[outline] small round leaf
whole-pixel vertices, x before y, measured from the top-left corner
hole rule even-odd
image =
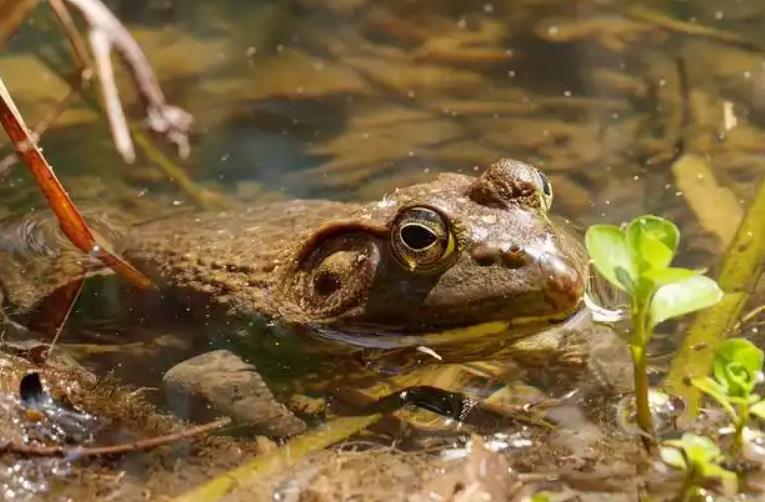
[[[667,219],[651,215],[647,215],[632,219],[626,230],[626,240],[631,249],[640,256],[641,261],[649,268],[663,268],[668,267],[677,249],[680,234],[676,225]]]
[[[678,282],[674,282],[660,287],[653,296],[650,307],[650,318],[652,327],[668,319],[677,317],[714,305],[721,299],[723,294],[716,282],[708,277],[699,275]]]
[[[638,270],[637,261],[628,246],[624,234],[618,227],[611,225],[592,225],[586,232],[585,240],[587,251],[597,270],[614,286],[624,291],[631,292],[638,277]]]
[[[759,372],[762,370],[763,360],[763,351],[758,348],[751,342],[742,338],[732,338],[724,341],[716,353],[713,360],[713,373],[718,383],[724,388],[727,395],[731,397],[745,397],[751,393],[756,385]]]

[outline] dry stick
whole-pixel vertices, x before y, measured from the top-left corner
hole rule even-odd
[[[31,172],[57,218],[63,232],[75,246],[84,252],[94,256],[138,287],[148,288],[153,285],[147,277],[123,259],[105,249],[103,243],[99,243],[37,146],[7,90],[4,83],[0,77],[0,121],[14,145],[19,156],[25,163]]]
[[[83,39],[80,37],[79,32],[68,10],[62,0],[48,0],[51,8],[54,12],[56,18],[66,35],[72,49],[76,64],[81,73],[82,82],[89,82],[92,75],[92,66],[87,47]]]
[[[78,35],[76,26],[62,0],[49,0],[50,5],[54,12],[55,16],[69,40],[79,73],[76,84],[70,82],[70,88],[66,95],[33,129],[33,137],[37,142],[47,130],[69,106],[76,93],[75,88],[85,86],[92,79],[92,72],[86,48],[82,40]],[[18,161],[18,156],[13,153],[0,160],[0,183],[4,180],[10,172],[10,168]]]
[[[109,446],[96,446],[92,447],[84,446],[42,446],[17,444],[10,442],[0,442],[0,453],[6,452],[31,456],[56,457],[74,457],[93,456],[114,455],[144,450],[190,438],[223,428],[231,422],[231,418],[225,417],[211,422],[170,434]]]
[[[87,276],[88,263],[80,263],[81,267],[78,275],[66,284],[57,288],[43,299],[26,320],[25,327],[30,331],[52,339],[47,350],[47,354],[43,353],[43,357],[38,359],[45,360],[49,359],[55,345],[66,323],[81,292],[83,284]]]
[[[155,166],[174,182],[200,207],[205,208],[224,205],[222,199],[198,188],[191,178],[187,175],[183,169],[173,162],[151,142],[147,135],[136,125],[131,123],[129,129],[138,147]],[[77,64],[82,75],[79,87],[80,95],[85,86],[81,84],[88,83],[92,75],[90,58],[84,40],[74,24],[68,9],[62,0],[49,0],[56,16],[68,39]],[[93,105],[98,111],[103,111],[94,102],[83,95],[87,102]],[[155,90],[161,94],[158,83]],[[120,111],[120,115],[124,116]]]
[[[141,95],[144,100],[149,128],[156,132],[163,134],[176,145],[180,156],[185,158],[189,152],[188,133],[192,120],[191,115],[180,108],[168,104],[148,60],[132,36],[116,17],[98,0],[66,0],[81,13],[89,27],[88,38],[102,90],[106,111],[111,127],[115,145],[125,161],[131,163],[135,160],[135,151],[114,78],[111,56],[112,50],[116,51],[127,65]]]

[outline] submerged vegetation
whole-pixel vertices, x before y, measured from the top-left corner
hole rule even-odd
[[[710,480],[719,481],[725,486],[722,491],[727,495],[735,495],[737,484],[737,478],[735,473],[728,470],[720,465],[724,459],[719,447],[711,439],[691,433],[685,433],[680,439],[664,441],[660,449],[660,454],[663,461],[667,464],[683,472],[683,481],[677,497],[678,502],[689,502],[702,495],[701,491],[705,483]]]
[[[703,271],[672,267],[671,263],[677,251],[680,233],[673,223],[663,218],[648,215],[636,218],[622,229],[612,225],[593,225],[587,231],[585,239],[588,252],[595,266],[611,284],[629,294],[632,329],[628,337],[634,368],[637,421],[644,432],[651,434],[653,430],[649,398],[649,384],[647,374],[647,348],[656,326],[665,321],[711,306],[720,300],[722,293],[715,281],[703,275]]]
[[[755,386],[763,381],[763,352],[748,340],[736,338],[723,341],[713,360],[713,378],[708,376],[691,380],[693,385],[718,402],[731,418],[734,426],[734,437],[732,445],[732,453],[736,454],[742,449],[745,429],[749,423],[750,415],[765,419],[765,401],[758,394],[754,392]]]

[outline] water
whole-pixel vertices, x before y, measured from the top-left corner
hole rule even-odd
[[[531,1],[370,1],[360,0],[269,2],[257,1],[180,2],[114,1],[109,4],[130,27],[153,63],[169,101],[190,111],[196,118],[190,158],[178,161],[199,186],[248,202],[285,197],[380,200],[397,187],[430,179],[443,170],[471,173],[501,157],[517,158],[540,167],[550,176],[555,193],[554,210],[580,229],[594,222],[621,222],[648,212],[672,218],[682,230],[681,265],[715,268],[765,170],[763,101],[765,97],[765,6],[755,0],[669,2]],[[155,386],[164,369],[209,345],[249,351],[278,396],[315,390],[309,379],[326,379],[338,369],[321,365],[294,346],[266,341],[244,349],[235,329],[182,328],[163,321],[126,326],[121,304],[98,287],[85,293],[65,340],[101,372],[113,368],[122,380],[138,385]],[[142,219],[194,203],[140,154],[136,166],[126,167],[113,150],[105,120],[78,100],[43,138],[44,151],[76,201],[119,208]],[[70,59],[55,56],[52,68],[40,58],[65,53],[66,44],[42,5],[0,57],[0,71],[28,121],[34,125],[67,89],[57,72],[70,72]],[[17,166],[0,189],[0,214],[20,212],[43,203],[24,172]],[[486,398],[512,369],[502,366],[452,370],[447,383]],[[559,408],[573,429],[593,434],[591,424],[564,402]],[[687,154],[702,156],[709,170],[672,168],[676,160]],[[657,340],[656,354],[672,353],[677,325]],[[138,102],[125,77],[121,86],[131,117],[138,118]],[[543,459],[525,464],[532,473],[554,468]],[[568,438],[562,442],[579,454],[584,451]],[[655,361],[658,371],[666,368],[666,356]],[[756,330],[761,314],[745,326]]]

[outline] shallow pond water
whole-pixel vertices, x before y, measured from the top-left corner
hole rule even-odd
[[[169,101],[195,116],[190,157],[178,161],[172,149],[157,142],[163,152],[181,166],[201,189],[231,203],[248,205],[297,198],[379,202],[400,187],[433,179],[440,171],[474,174],[503,156],[534,164],[549,176],[554,192],[553,210],[576,232],[595,222],[622,222],[648,212],[675,220],[682,232],[679,260],[684,266],[707,267],[713,274],[765,172],[765,6],[755,0],[664,2],[608,2],[593,0],[420,1],[314,0],[189,2],[107,1],[129,28],[152,62]],[[480,432],[510,459],[524,488],[491,488],[520,499],[555,475],[559,494],[595,500],[636,497],[637,483],[623,490],[608,479],[634,479],[635,442],[623,436],[613,416],[617,399],[597,397],[583,402],[568,399],[581,389],[543,363],[520,365],[506,354],[464,347],[465,356],[433,365],[433,351],[336,351],[336,345],[256,319],[221,322],[202,320],[185,306],[161,297],[133,303],[115,278],[96,278],[86,284],[60,342],[61,350],[100,376],[112,372],[120,383],[149,388],[160,387],[163,374],[174,364],[211,349],[229,349],[253,363],[277,400],[290,401],[295,408],[311,409],[308,427],[319,425],[343,407],[369,412],[370,395],[384,398],[403,388],[429,387],[413,400],[430,411],[390,412],[380,426],[355,439],[384,448],[393,443],[418,455],[461,451],[471,432]],[[75,200],[86,207],[107,207],[141,221],[195,209],[194,198],[156,169],[156,162],[140,148],[136,164],[127,167],[113,149],[106,120],[89,104],[77,98],[41,140],[45,152]],[[29,123],[35,124],[66,92],[71,62],[64,39],[45,6],[39,6],[0,56],[0,72]],[[381,498],[379,471],[369,473],[369,491],[352,487],[344,496],[336,484],[359,475],[358,461],[330,454],[262,485],[289,499],[289,481],[320,498]],[[224,468],[212,460],[206,476],[203,449],[173,459],[194,465],[188,482],[147,480],[136,458],[98,466],[113,476],[125,471],[136,480],[129,497],[138,496],[143,481],[150,497],[173,497]],[[16,165],[0,186],[0,215],[12,217],[43,204],[27,175]],[[391,458],[379,464],[397,474],[401,491],[390,497],[425,496],[433,481],[409,471],[439,472],[422,458]],[[659,381],[689,320],[663,327],[652,348],[652,379]],[[8,499],[57,498],[56,483],[19,483],[19,475],[0,475]],[[126,75],[119,75],[128,114],[138,118],[140,105]],[[741,329],[755,340],[764,316],[754,314]],[[668,494],[664,477],[643,477],[640,484]],[[169,400],[160,392],[147,391],[146,400],[165,410]],[[66,486],[72,471],[38,468]],[[120,497],[99,483],[90,483],[83,493]],[[539,426],[529,404],[557,426],[553,433]],[[244,459],[254,448],[242,438],[235,446]],[[184,417],[202,418],[181,405],[173,409]],[[465,427],[459,422],[485,398]],[[750,305],[762,303],[761,286]],[[450,392],[427,394],[433,386]]]

